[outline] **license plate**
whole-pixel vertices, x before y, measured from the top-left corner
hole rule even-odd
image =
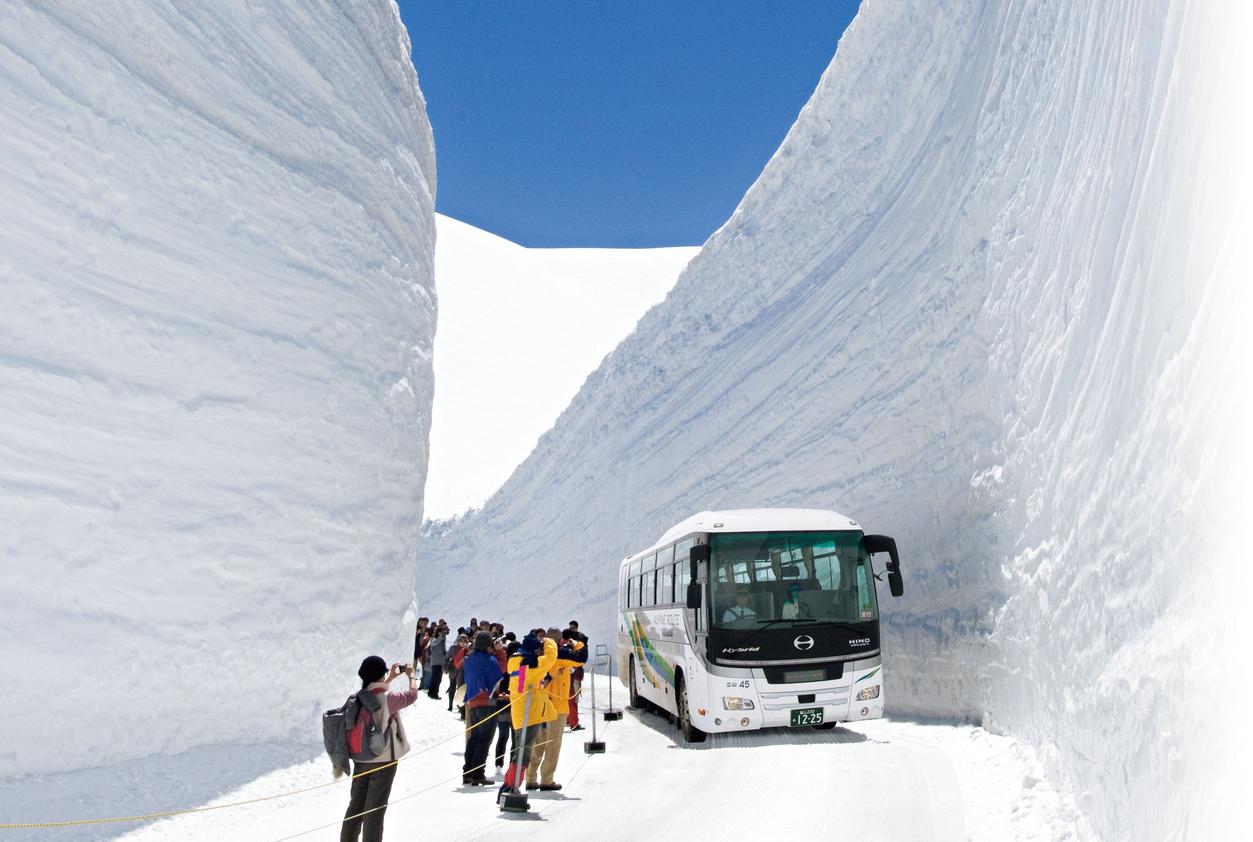
[[[793,709],[790,713],[790,726],[809,726],[823,723],[823,709],[819,707],[817,708],[807,708]]]

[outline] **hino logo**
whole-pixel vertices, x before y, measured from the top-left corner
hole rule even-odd
[[[811,649],[816,644],[813,638],[807,635],[801,635],[794,639],[794,647],[802,651]]]
[[[850,639],[849,644],[851,646],[869,646],[871,642],[870,638],[856,638]]]

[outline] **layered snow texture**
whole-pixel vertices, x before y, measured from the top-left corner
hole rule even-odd
[[[1217,824],[1239,801],[1212,797],[1213,775],[1235,756],[1236,675],[1224,667],[1247,659],[1247,610],[1230,611],[1250,577],[1235,552],[1248,403],[1248,296],[1238,281],[1248,266],[1247,232],[1230,220],[1247,206],[1247,123],[1232,113],[1243,100],[1236,5],[1111,0],[1100,4],[958,0],[868,0],[786,140],[733,216],[689,265],[671,294],[601,366],[527,461],[481,511],[452,525],[433,525],[421,551],[420,607],[454,616],[498,614],[523,628],[576,616],[597,642],[614,644],[617,561],[701,509],[793,505],[837,508],[901,543],[906,598],[884,598],[887,695],[891,712],[971,718],[1035,744],[1057,784],[1074,792],[1094,834],[1107,839],[1181,838]]]
[[[0,11],[0,432],[0,685],[20,713],[0,746],[0,778],[37,775],[214,744],[317,739],[319,713],[353,688],[360,658],[373,650],[399,661],[411,653],[412,561],[421,517],[432,391],[434,150],[407,38],[391,0],[310,3],[5,3]]]
[[[638,249],[529,249],[457,220],[437,214],[436,281],[440,297],[440,322],[435,345],[436,390],[431,432],[431,459],[424,506],[429,519],[450,518],[482,504],[530,453],[540,435],[549,429],[594,369],[633,330],[640,317],[668,294],[683,267],[700,249],[693,247]]]

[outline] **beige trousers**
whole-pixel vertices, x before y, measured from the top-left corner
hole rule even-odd
[[[567,720],[567,715],[560,715],[557,719],[549,721],[538,729],[532,729],[533,737],[528,733],[528,741],[533,747],[530,761],[527,767],[527,787],[552,784],[561,751],[562,740]]]

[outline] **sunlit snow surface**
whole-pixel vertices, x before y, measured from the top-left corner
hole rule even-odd
[[[425,470],[432,384],[434,151],[405,33],[391,0],[285,3],[0,3],[0,438],[0,683],[16,712],[0,744],[0,781],[178,752],[209,744],[312,739],[317,715],[370,648],[404,646]],[[57,796],[56,813],[113,789],[129,799],[129,770],[119,769],[87,789],[59,780],[4,791],[3,806]],[[234,758],[211,788],[254,766],[259,752]],[[164,776],[186,798],[187,778],[174,766]],[[109,810],[139,806],[133,799],[113,801]]]
[[[1235,3],[870,0],[844,36],[836,58],[782,146],[732,218],[693,260],[670,295],[594,374],[538,448],[478,514],[431,534],[419,557],[423,611],[492,613],[523,627],[576,613],[598,641],[613,642],[617,560],[701,509],[784,505],[834,507],[900,540],[907,596],[885,604],[885,674],[891,711],[975,718],[1037,746],[1053,783],[1076,794],[1082,814],[1074,827],[1106,839],[1205,838],[1238,808],[1230,776],[1248,732],[1238,718],[1248,648],[1247,561],[1237,548],[1248,455],[1248,230],[1248,169],[1246,9]]]
[[[424,511],[428,519],[450,518],[480,505],[503,484],[562,412],[588,376],[631,330],[647,309],[661,301],[698,248],[684,247],[644,249],[537,249],[524,247],[452,218],[437,215],[436,278],[441,313],[435,344],[436,389],[431,430],[431,454]]]
[[[627,712],[622,720],[597,726],[607,753],[587,756],[582,745],[591,738],[589,701],[585,693],[583,719],[589,729],[565,735],[555,780],[564,784],[560,792],[531,792],[529,814],[500,813],[495,803],[496,788],[460,787],[462,724],[437,701],[422,698],[403,714],[415,751],[399,765],[386,818],[386,837],[403,839],[426,834],[445,840],[563,838],[620,841],[646,839],[882,839],[897,842],[1032,842],[1074,839],[1074,806],[1050,786],[1035,755],[1016,742],[973,727],[932,722],[868,721],[831,731],[780,729],[714,736],[699,746],[684,743],[670,723],[651,713]],[[336,839],[349,796],[346,779],[334,786],[324,757],[269,774],[211,803],[219,806],[319,786],[311,792],[156,822],[123,837],[129,842],[165,840],[230,840],[236,842]],[[625,687],[616,686],[620,703]]]

